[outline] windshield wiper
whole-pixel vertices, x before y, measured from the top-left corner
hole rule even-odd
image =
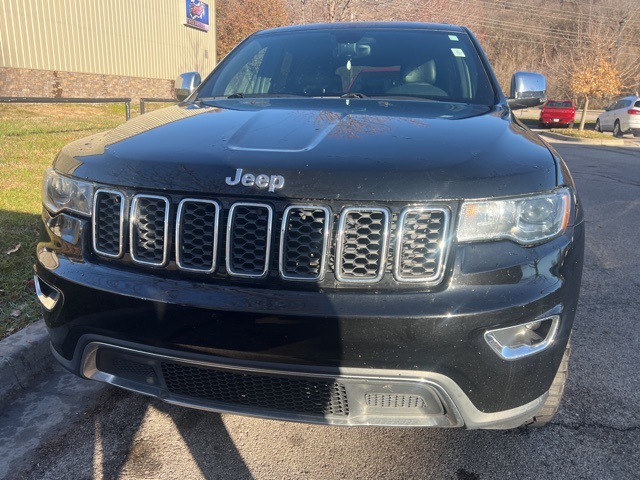
[[[366,96],[365,94],[356,92],[349,92],[340,96],[340,98],[365,98]]]
[[[229,99],[238,98],[244,98],[244,94],[239,92],[235,93],[234,93],[226,97]]]

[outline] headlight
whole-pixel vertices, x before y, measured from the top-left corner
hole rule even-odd
[[[43,188],[43,203],[46,208],[55,213],[66,210],[86,215],[91,215],[93,191],[93,184],[76,180],[61,175],[50,168],[44,173]]]
[[[478,201],[467,201],[462,204],[461,217],[457,237],[460,242],[478,241],[500,239],[509,239],[525,245],[532,245],[554,237],[563,232],[569,222],[571,205],[571,196],[569,190],[565,188],[549,193],[529,196],[496,200]]]

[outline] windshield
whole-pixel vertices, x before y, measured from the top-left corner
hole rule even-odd
[[[569,101],[549,101],[546,106],[552,108],[571,108],[573,104]]]
[[[490,105],[495,104],[495,93],[471,40],[466,33],[408,29],[370,28],[339,29],[275,32],[254,36],[234,50],[199,90],[198,98],[267,96],[348,97],[386,97],[413,98]]]

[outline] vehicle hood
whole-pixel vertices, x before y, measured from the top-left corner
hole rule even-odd
[[[369,99],[227,99],[208,103],[177,105],[137,117],[111,131],[89,137],[67,145],[54,162],[57,170],[75,177],[113,186],[133,187],[147,191],[171,191],[201,194],[302,199],[401,201],[418,201],[429,199],[478,198],[519,194],[551,189],[556,186],[556,167],[554,158],[546,145],[535,135],[514,120],[507,110],[482,106],[406,100],[388,101]],[[239,169],[254,176],[282,177],[281,188],[233,183]]]

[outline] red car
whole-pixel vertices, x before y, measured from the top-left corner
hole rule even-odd
[[[571,100],[549,100],[542,106],[539,121],[539,127],[544,128],[553,125],[568,127],[573,126],[576,111],[575,106]]]

